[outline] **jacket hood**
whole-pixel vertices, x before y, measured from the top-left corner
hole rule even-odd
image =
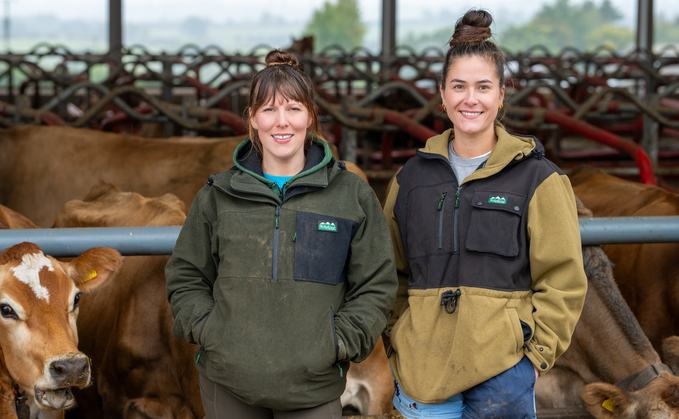
[[[234,167],[228,172],[234,172],[229,181],[230,185],[240,190],[249,190],[255,192],[263,186],[277,197],[281,191],[283,195],[303,177],[305,186],[320,187],[326,187],[337,172],[341,170],[339,163],[335,160],[327,143],[314,136],[311,148],[306,153],[305,164],[301,172],[295,175],[287,182],[282,191],[278,188],[276,182],[266,179],[263,174],[261,156],[254,148],[249,138],[245,139],[236,149],[233,157]],[[213,181],[218,182],[222,177],[215,175]]]
[[[496,122],[495,131],[498,141],[487,160],[485,167],[477,170],[465,179],[465,183],[471,180],[488,177],[497,173],[514,161],[519,161],[532,154],[536,153],[544,155],[544,148],[540,142],[533,136],[524,136],[508,133],[504,127],[500,124]],[[427,140],[425,147],[419,150],[420,152],[440,155],[448,159],[448,145],[454,138],[454,129],[451,128],[438,135]]]

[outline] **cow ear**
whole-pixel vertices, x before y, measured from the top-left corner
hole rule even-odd
[[[662,346],[663,358],[663,362],[668,365],[675,375],[679,375],[679,336],[671,336],[663,340]]]
[[[73,260],[68,264],[68,274],[75,284],[81,291],[86,292],[90,291],[98,287],[104,283],[114,274],[121,264],[121,255],[115,250],[108,248],[101,247],[88,250]]]
[[[628,407],[629,403],[629,399],[626,392],[612,384],[602,383],[593,383],[586,386],[582,396],[587,406],[587,410],[597,419],[617,417],[620,413]]]

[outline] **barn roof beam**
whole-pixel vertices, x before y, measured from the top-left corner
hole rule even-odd
[[[387,57],[392,55],[396,46],[396,0],[382,0],[382,56]]]
[[[652,51],[653,41],[653,0],[638,0],[636,46],[638,51],[642,53]]]

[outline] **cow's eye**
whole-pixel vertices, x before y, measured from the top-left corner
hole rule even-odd
[[[12,307],[6,304],[0,304],[0,314],[5,318],[9,318],[13,319],[18,320],[18,317],[16,313],[12,308]]]
[[[73,308],[75,309],[79,307],[80,295],[82,293],[78,293],[74,298],[74,306]]]

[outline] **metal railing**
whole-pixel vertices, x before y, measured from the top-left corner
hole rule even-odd
[[[93,247],[109,247],[118,251],[123,255],[171,255],[181,227],[174,227],[126,227],[104,228],[69,228],[0,230],[0,251],[19,243],[26,241],[37,244],[47,254],[57,257],[74,257]],[[674,217],[650,217],[580,218],[579,222],[582,244],[585,246],[607,244],[651,243],[662,243],[679,242],[679,216]]]

